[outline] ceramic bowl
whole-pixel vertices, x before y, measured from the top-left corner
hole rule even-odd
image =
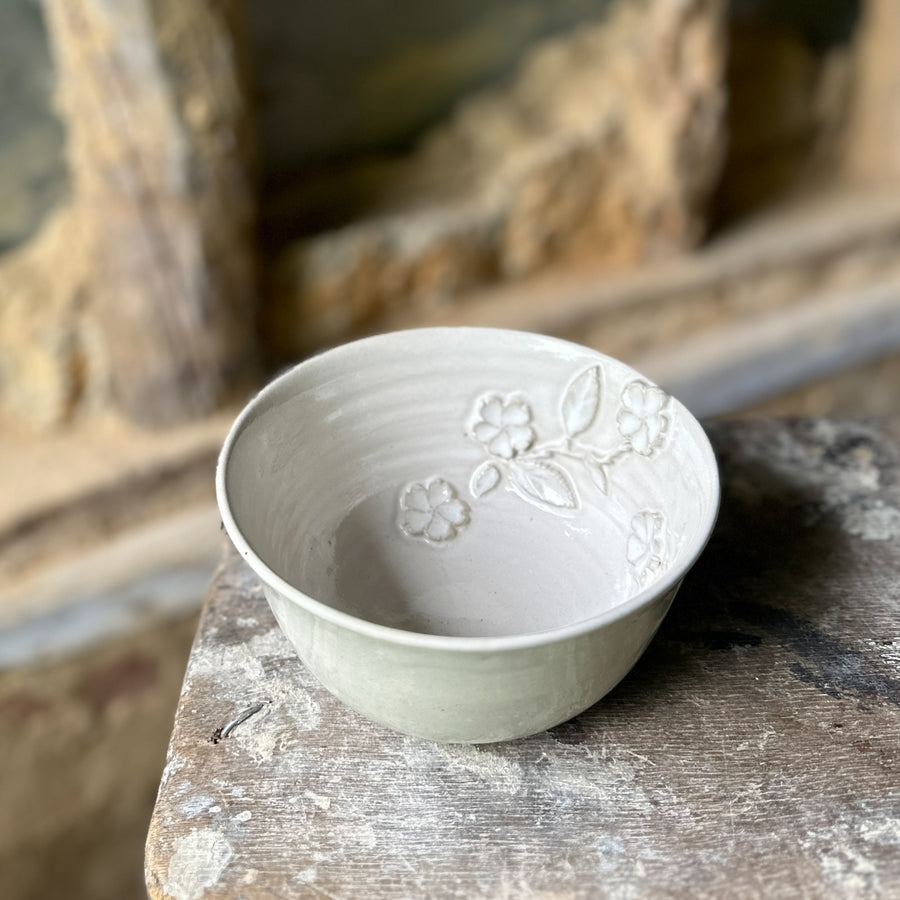
[[[621,362],[556,338],[493,329],[441,328],[392,333],[347,344],[301,363],[268,386],[240,414],[223,447],[217,473],[217,493],[225,528],[239,551],[259,576],[276,619],[304,662],[328,690],[364,716],[403,732],[444,742],[490,742],[526,736],[566,720],[598,701],[629,671],[654,635],[684,576],[708,540],[720,496],[715,458],[703,430],[683,405]]]

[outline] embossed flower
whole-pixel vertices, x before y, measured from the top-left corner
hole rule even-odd
[[[640,579],[644,579],[662,566],[662,542],[663,520],[659,513],[645,511],[634,516],[631,522],[631,530],[626,543],[626,558]]]
[[[498,395],[491,395],[482,399],[479,411],[479,420],[474,427],[474,433],[477,439],[486,446],[491,454],[506,459],[510,459],[520,452],[528,450],[535,440],[535,433],[531,426],[531,409],[523,400],[513,397],[505,401]]]
[[[627,385],[621,395],[622,407],[617,417],[619,433],[626,438],[637,453],[644,455],[650,455],[655,447],[660,444],[668,426],[668,416],[665,409],[669,397],[659,388],[640,381],[634,381]]]
[[[455,489],[443,479],[435,478],[425,484],[417,483],[410,485],[400,498],[400,528],[409,536],[425,538],[432,541],[446,541],[455,537],[459,529],[469,522],[469,506],[457,497]]]

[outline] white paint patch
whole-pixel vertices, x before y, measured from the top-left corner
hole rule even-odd
[[[214,651],[207,651],[194,655],[189,676],[206,675],[218,680],[233,679],[243,684],[253,683],[264,680],[264,672],[261,662],[250,650],[247,643],[217,647]]]
[[[325,853],[318,851],[312,853],[313,865],[306,868],[297,873],[294,877],[295,882],[302,885],[310,884],[316,881],[318,877],[318,868],[320,864],[331,862],[335,854]]]
[[[366,822],[359,821],[351,825],[349,824],[343,827],[342,833],[351,851],[355,848],[359,850],[373,851],[377,845],[377,838],[373,826]]]
[[[776,730],[766,723],[765,728],[756,739],[743,741],[736,746],[736,750],[743,752],[755,749],[761,751],[765,749],[771,738],[777,736]]]
[[[844,817],[819,833],[810,834],[800,844],[809,857],[817,861],[823,876],[836,886],[836,895],[852,897],[888,896],[885,887],[896,882],[894,861],[898,856],[885,852],[888,848],[892,850],[900,845],[900,819],[892,815],[876,814],[860,822],[849,821]]]
[[[243,798],[246,792],[244,786],[231,784],[228,780],[221,778],[213,778],[211,783],[223,793],[227,793],[232,798]]]
[[[248,810],[244,810],[233,817],[233,821],[240,823],[244,823],[252,819],[252,812]]]
[[[303,731],[311,731],[317,729],[321,722],[321,709],[317,701],[305,690],[284,679],[277,679],[277,685],[278,693],[286,696],[284,707],[285,712],[289,715],[296,727]]]
[[[236,729],[233,733],[234,738],[244,751],[248,753],[254,761],[258,764],[271,760],[276,748],[284,750],[284,737],[277,734],[272,728],[258,731],[250,729]]]
[[[173,854],[168,867],[168,878],[163,890],[175,900],[199,900],[208,888],[216,884],[233,856],[233,850],[222,833],[213,829],[194,829],[187,835],[176,840],[173,849]]]
[[[439,750],[446,760],[450,768],[465,771],[475,775],[484,780],[491,789],[497,792],[512,795],[517,794],[523,783],[523,774],[521,765],[516,761],[508,758],[493,750],[482,749],[474,745],[458,744],[439,745]]]
[[[842,524],[846,531],[867,541],[888,541],[900,537],[900,510],[886,504],[878,499],[871,507],[867,508],[852,506],[844,511]]]
[[[332,803],[332,799],[316,793],[310,790],[305,790],[303,796],[311,800],[317,808],[326,811],[330,809]]]
[[[295,652],[280,629],[276,627],[261,635],[254,636],[247,644],[248,649],[256,656],[263,657],[273,657],[296,656]]]
[[[881,845],[900,845],[900,819],[888,818],[874,822],[864,822],[861,827],[860,834],[864,841]]]
[[[836,844],[821,852],[821,864],[822,872],[826,879],[837,884],[845,896],[862,896],[872,888],[876,873],[875,865],[852,846],[845,844]]]
[[[599,871],[605,875],[616,871],[620,868],[622,859],[626,857],[625,845],[621,838],[613,835],[601,835],[594,843],[594,848],[597,854],[597,866]]]
[[[593,798],[642,812],[650,812],[652,807],[647,795],[636,782],[634,768],[626,762],[604,754],[598,757],[592,767],[586,767],[582,764],[576,766],[558,758],[550,758],[549,764],[540,769],[542,786],[549,794],[581,800]]]
[[[177,774],[187,763],[187,761],[177,755],[170,758],[164,768],[161,778],[161,784],[165,785],[171,776]]]
[[[879,656],[883,662],[899,673],[900,673],[900,638],[896,638],[888,642],[877,642],[873,640],[865,640],[865,645]]]
[[[212,797],[202,795],[198,795],[191,798],[182,803],[180,809],[183,816],[188,819],[193,818],[209,810],[216,803]]]

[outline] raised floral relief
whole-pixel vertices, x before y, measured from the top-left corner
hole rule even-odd
[[[668,425],[668,415],[665,409],[668,401],[667,395],[660,388],[635,380],[629,384],[622,393],[621,400],[622,406],[617,417],[619,431],[629,442],[632,449],[642,455],[648,455],[663,442]]]
[[[642,511],[633,517],[630,524],[631,529],[626,544],[626,558],[638,583],[645,586],[664,566],[664,519],[661,513],[652,511]]]
[[[454,538],[459,530],[469,522],[469,506],[457,496],[455,489],[443,479],[435,478],[425,484],[415,483],[407,487],[400,500],[400,528],[410,537],[421,537],[431,541],[440,542]]]
[[[618,460],[631,453],[650,456],[664,445],[669,426],[668,397],[660,388],[638,380],[630,382],[621,393],[616,417],[621,443],[607,451],[581,439],[599,416],[602,398],[602,369],[594,365],[575,375],[564,389],[559,408],[561,434],[555,438],[541,441],[534,427],[531,407],[521,395],[504,396],[487,394],[477,402],[469,432],[486,449],[489,458],[474,471],[470,480],[470,492],[477,500],[503,483],[530,504],[563,516],[581,508],[581,499],[573,477],[575,469],[586,471],[592,484],[605,495],[609,488],[609,470]]]
[[[620,442],[605,449],[586,440],[587,432],[600,416],[604,405],[603,372],[598,364],[578,372],[566,385],[559,403],[559,434],[542,440],[535,425],[531,406],[523,394],[487,393],[476,401],[466,432],[483,447],[487,457],[471,474],[468,487],[472,497],[478,500],[503,485],[531,505],[560,516],[571,515],[581,508],[582,500],[574,476],[576,472],[586,473],[592,486],[603,495],[610,490],[610,474],[616,463],[632,453],[649,458],[664,447],[670,427],[669,397],[660,388],[640,380],[629,382],[618,396],[614,409],[607,415],[614,416]],[[437,542],[449,540],[469,521],[470,507],[458,497],[455,488],[439,477],[426,484],[411,484],[400,497],[400,526],[407,535]],[[659,513],[640,512],[633,519],[625,553],[638,579],[649,578],[662,564],[663,525]]]
[[[478,417],[473,429],[475,436],[488,450],[491,454],[504,459],[510,459],[515,455],[530,448],[535,438],[535,433],[529,424],[531,420],[531,409],[522,400],[511,397],[504,401],[499,395],[489,395],[481,399]]]

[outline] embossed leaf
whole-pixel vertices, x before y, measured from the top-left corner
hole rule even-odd
[[[473,496],[478,498],[492,490],[498,485],[501,479],[501,474],[497,466],[490,462],[486,462],[477,468],[473,474],[470,481],[470,490]]]
[[[584,463],[593,484],[604,494],[608,494],[608,478],[605,466],[600,464],[589,458],[585,458]]]
[[[534,504],[552,511],[574,510],[579,507],[577,492],[566,471],[553,463],[517,460],[510,465],[511,480],[514,488],[523,498]]]
[[[584,432],[593,423],[599,408],[601,375],[599,366],[593,366],[574,377],[567,387],[563,400],[561,410],[564,427],[569,437],[574,437]]]

